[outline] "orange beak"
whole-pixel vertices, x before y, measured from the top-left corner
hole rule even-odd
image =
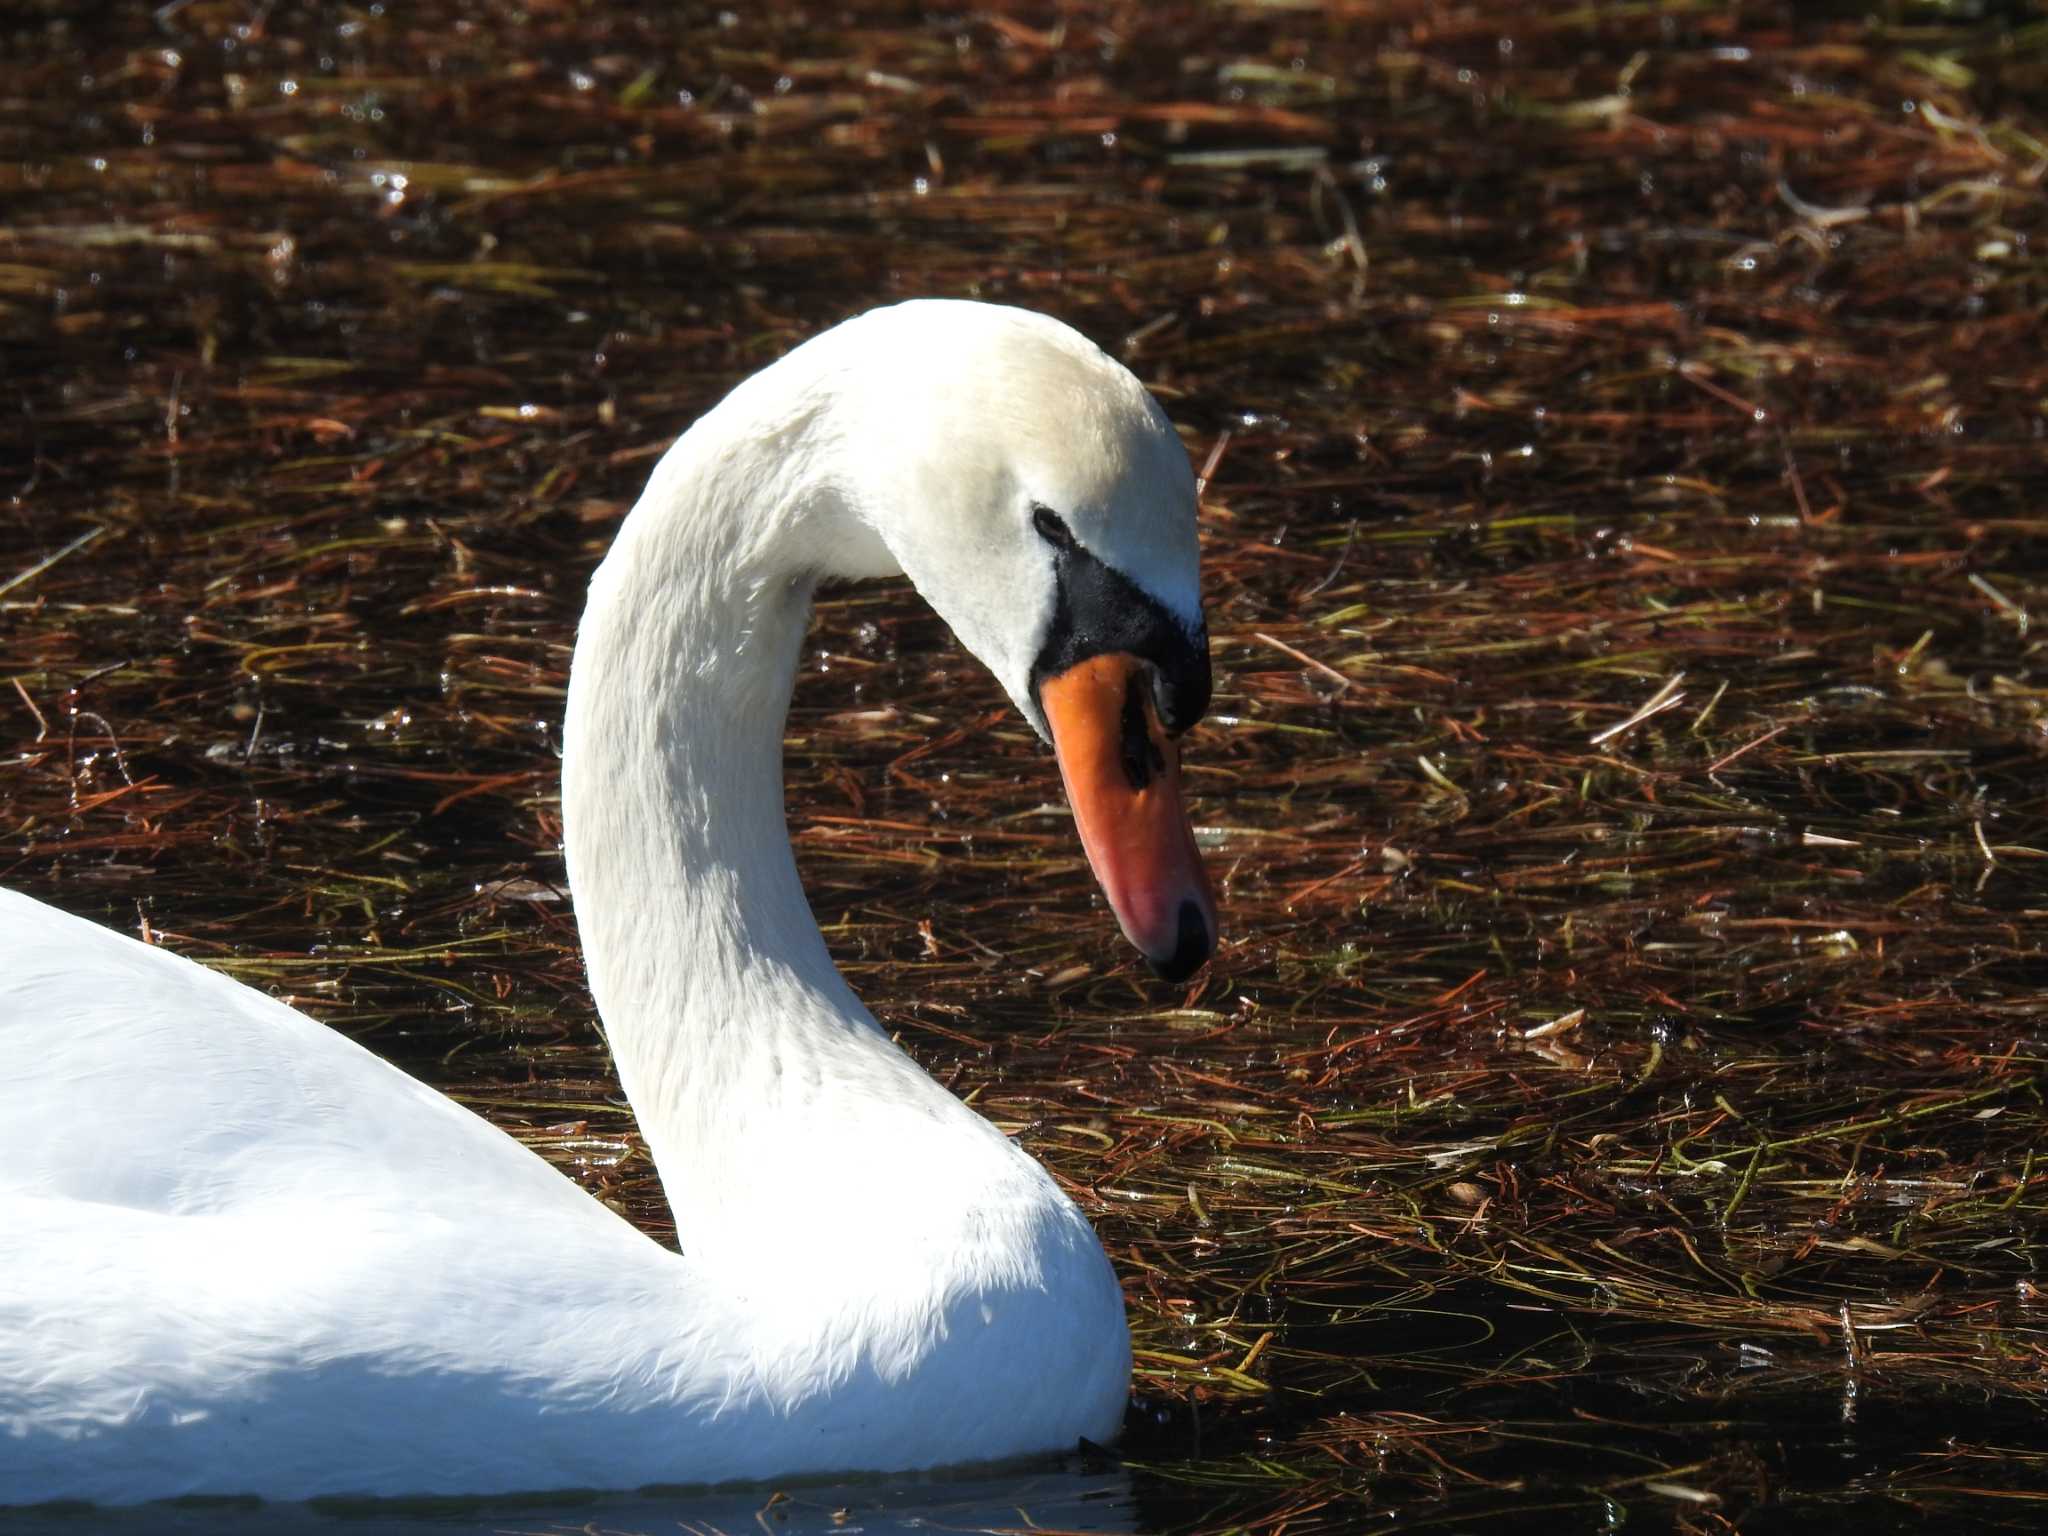
[[[1163,978],[1176,982],[1194,973],[1214,952],[1218,931],[1214,895],[1197,850],[1181,795],[1177,748],[1158,720],[1145,662],[1125,652],[1094,656],[1040,683],[1039,694],[1084,849],[1125,935]]]

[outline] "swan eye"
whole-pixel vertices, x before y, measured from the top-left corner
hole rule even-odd
[[[1040,536],[1057,549],[1065,551],[1073,549],[1075,543],[1072,533],[1062,518],[1050,508],[1040,504],[1034,504],[1032,510],[1033,526]]]

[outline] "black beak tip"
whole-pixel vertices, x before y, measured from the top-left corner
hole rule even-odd
[[[1149,965],[1160,978],[1169,982],[1181,982],[1193,975],[1214,953],[1215,938],[1198,904],[1190,898],[1184,901],[1179,909],[1176,945],[1171,954],[1164,957],[1147,957]]]

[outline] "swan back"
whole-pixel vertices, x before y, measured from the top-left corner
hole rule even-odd
[[[0,1074],[0,1117],[12,1155],[0,1162],[0,1187],[166,1215],[209,1214],[263,1205],[312,1206],[333,1200],[402,1196],[414,1208],[468,1210],[486,1193],[500,1202],[578,1198],[575,1189],[534,1156],[516,1188],[506,1187],[504,1168],[478,1165],[479,1149],[494,1151],[503,1137],[448,1099],[301,1013],[167,950],[131,940],[13,892],[0,890],[0,930],[8,937],[9,963],[0,978],[0,1060],[34,1064],[34,1071]]]

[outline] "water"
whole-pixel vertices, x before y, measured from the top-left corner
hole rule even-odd
[[[1043,750],[976,667],[900,586],[827,597],[788,728],[791,825],[812,902],[848,978],[909,1048],[1077,1190],[1124,1276],[1140,1359],[1124,1469],[978,1494],[854,1489],[858,1519],[1062,1526],[1186,1530],[2033,1529],[2042,1496],[2041,987],[2044,491],[2041,41],[2022,14],[1812,7],[1307,12],[1254,5],[1033,22],[856,7],[828,18],[621,7],[240,8],[198,0],[0,22],[0,681],[0,880],[133,932],[142,926],[329,1021],[515,1133],[664,1242],[675,1236],[595,1032],[560,881],[554,731],[581,586],[661,447],[731,384],[834,317],[911,293],[972,294],[1053,309],[1122,354],[1157,390],[1211,474],[1203,528],[1219,693],[1186,758],[1230,946],[1195,987],[1162,991],[1129,959],[1094,896]],[[343,1515],[192,1509],[133,1521],[759,1530],[753,1496]]]
[[[934,1531],[997,1532],[1028,1528],[1095,1533],[1127,1532],[1138,1529],[1129,1480],[1118,1472],[1053,1472],[1001,1478],[900,1480],[888,1486],[869,1483],[793,1487],[786,1490],[617,1495],[563,1494],[540,1499],[338,1502],[312,1507],[267,1506],[229,1501],[195,1501],[134,1511],[89,1510],[33,1512],[10,1516],[8,1529],[36,1536],[76,1536],[80,1533],[204,1533],[209,1536],[466,1536],[574,1536],[687,1531],[694,1536],[770,1532],[780,1536],[903,1536]]]

